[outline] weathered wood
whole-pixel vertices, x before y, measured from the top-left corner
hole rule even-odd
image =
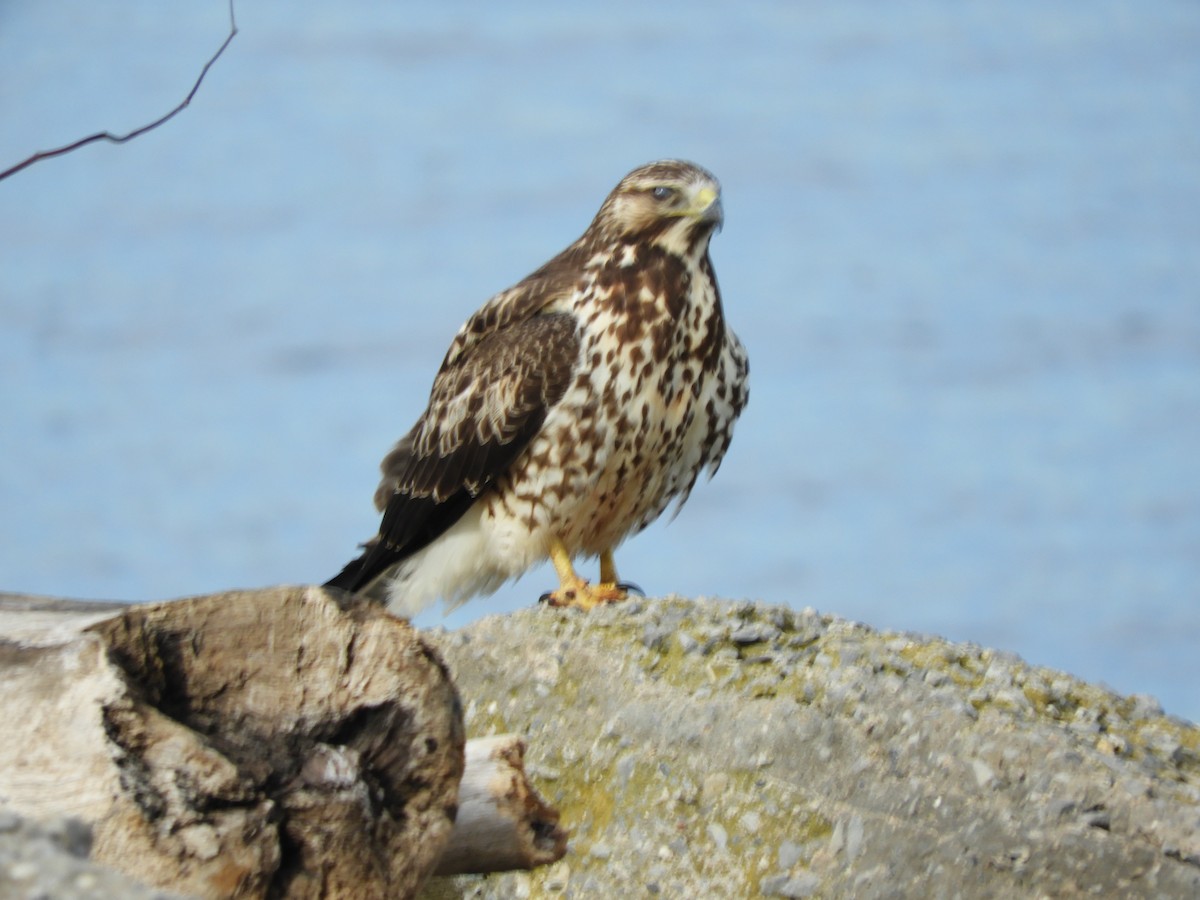
[[[435,871],[436,875],[480,873],[532,868],[557,861],[566,853],[567,833],[558,826],[559,812],[544,803],[528,782],[524,768],[525,742],[515,734],[473,739],[467,743],[465,772],[460,786],[458,815],[453,833]]]
[[[460,705],[443,664],[408,624],[371,605],[315,588],[280,588],[222,594],[114,612],[69,602],[54,609],[19,597],[0,604],[0,718],[7,732],[0,746],[0,803],[34,818],[75,815],[94,827],[93,857],[152,885],[208,897],[401,897],[413,895],[438,861],[452,828],[464,752]]]

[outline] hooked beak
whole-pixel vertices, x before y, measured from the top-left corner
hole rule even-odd
[[[695,194],[688,213],[702,222],[714,222],[718,231],[723,226],[723,208],[718,189],[706,185]]]

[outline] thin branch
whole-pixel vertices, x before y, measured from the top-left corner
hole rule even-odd
[[[229,0],[230,31],[220,46],[204,66],[188,94],[177,106],[156,120],[123,135],[115,135],[107,131],[96,133],[59,148],[38,152],[16,165],[0,172],[0,182],[39,161],[66,154],[93,142],[104,141],[119,144],[129,141],[167,122],[188,106],[198,91],[204,79],[212,66],[224,52],[238,32],[234,12],[234,0]]]

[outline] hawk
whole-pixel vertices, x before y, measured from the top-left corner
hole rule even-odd
[[[712,174],[690,162],[663,160],[634,169],[612,190],[583,236],[521,282],[489,299],[458,331],[435,378],[426,410],[385,458],[374,503],[383,514],[379,532],[327,586],[383,598],[396,610],[412,615],[440,597],[450,608],[479,593],[489,593],[548,557],[557,571],[559,587],[543,599],[585,609],[625,598],[632,586],[619,581],[612,552],[625,538],[652,523],[674,500],[681,507],[703,470],[715,473],[731,442],[732,427],[748,400],[748,359],[741,343],[727,325],[709,252],[710,237],[724,222],[719,183]],[[599,556],[599,583],[591,584],[575,573],[573,559]]]

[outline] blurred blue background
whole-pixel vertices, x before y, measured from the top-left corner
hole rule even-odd
[[[752,398],[723,469],[671,523],[659,522],[617,554],[622,573],[653,594],[715,595],[815,607],[882,627],[929,632],[1014,650],[1030,661],[1159,698],[1168,711],[1200,720],[1200,50],[1200,4],[1189,2],[831,3],[292,3],[242,1],[239,34],[186,111],[164,127],[124,146],[95,145],[0,182],[0,590],[142,600],[332,576],[378,524],[371,502],[379,459],[419,414],[448,340],[470,311],[575,239],[615,182],[634,165],[666,155],[696,159],[723,179],[727,221],[712,247],[730,319],[752,353]],[[0,3],[0,167],[97,130],[129,131],[178,103],[226,32],[227,10],[220,0]],[[555,579],[544,567],[494,597],[463,606],[446,624],[531,604]]]

